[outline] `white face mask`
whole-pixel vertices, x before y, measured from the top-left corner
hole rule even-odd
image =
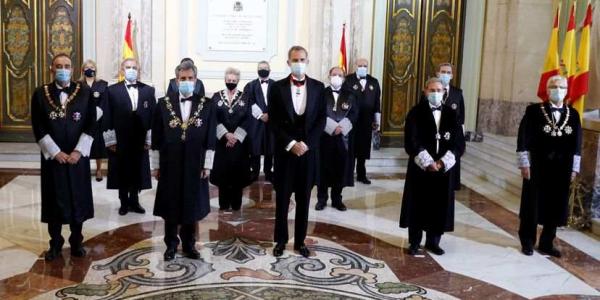
[[[300,62],[293,62],[295,63],[291,63],[290,69],[291,69],[292,74],[298,78],[300,78],[304,76],[306,69],[306,63]]]
[[[336,75],[334,77],[333,75],[330,79],[331,86],[336,90],[340,88],[341,88],[342,85],[344,80],[343,77]]]
[[[557,104],[563,101],[567,94],[567,89],[559,88],[552,88],[551,90],[550,88],[550,93],[549,98],[552,103]]]
[[[436,107],[440,106],[443,99],[444,92],[430,92],[427,97],[428,100],[431,106]]]

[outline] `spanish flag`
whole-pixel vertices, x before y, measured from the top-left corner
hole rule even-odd
[[[577,72],[573,81],[571,89],[571,103],[573,106],[579,113],[581,118],[583,116],[584,104],[584,98],[588,91],[590,62],[590,34],[592,22],[592,16],[593,10],[590,2],[588,1],[586,13],[581,33],[577,61]]]
[[[339,58],[339,66],[344,72],[345,74],[347,71],[347,58],[346,51],[345,32],[345,24],[343,24],[343,28],[341,40]]]
[[[123,60],[129,58],[135,58],[134,48],[133,37],[133,29],[131,17],[131,13],[128,16],[128,21],[126,27],[124,41],[122,54],[122,58]]]
[[[538,89],[537,96],[543,101],[548,101],[547,88],[546,88],[548,79],[553,76],[559,74],[560,70],[558,44],[559,20],[560,9],[557,8],[553,26],[548,47],[545,60],[544,65],[539,84]]]
[[[577,60],[575,28],[575,2],[573,2],[571,6],[569,18],[561,55],[561,61],[562,75],[567,78],[569,89],[566,98],[569,99],[571,98],[573,80],[575,76],[576,70],[576,60]]]

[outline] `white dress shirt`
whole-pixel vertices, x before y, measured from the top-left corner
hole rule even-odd
[[[556,111],[552,112],[552,113],[554,120],[554,122],[555,124],[559,122],[562,115],[563,114],[559,111]],[[553,108],[557,108],[559,109],[564,107],[564,105],[558,106],[553,103],[550,103],[550,107]]]
[[[67,90],[70,86],[70,81],[69,84],[67,86],[63,87],[58,85],[58,83],[56,83],[56,86],[60,91],[59,97],[61,105],[64,105],[67,99],[68,99],[68,95],[65,91],[66,88]]]
[[[360,85],[361,84],[363,92],[365,89],[367,81],[365,76],[365,78],[361,78],[357,75],[359,74],[356,75],[359,80]]]
[[[131,102],[132,110],[132,111],[136,111],[137,110],[138,100],[138,95],[139,95],[137,87],[133,87],[127,88],[127,85],[130,84],[134,84],[137,82],[129,82],[125,80],[124,84],[126,85],[126,89],[128,93]]]
[[[182,122],[186,123],[189,119],[191,111],[192,101],[189,100],[187,101],[182,102],[181,99],[186,98],[187,98],[180,93],[179,95],[181,116],[182,118]],[[192,96],[191,94],[190,97]]]
[[[261,89],[263,94],[264,102],[265,100],[265,105],[268,105],[267,92],[268,94],[268,82],[264,83],[261,83]],[[262,80],[264,79],[260,79],[259,78],[259,82]],[[265,79],[263,80],[268,80],[269,79]]]

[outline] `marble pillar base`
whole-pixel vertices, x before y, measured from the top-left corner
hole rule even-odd
[[[516,136],[518,131],[518,127],[521,119],[525,112],[525,108],[532,103],[524,102],[517,102],[489,99],[479,99],[479,111],[477,123],[478,130],[482,132],[490,133],[507,136]]]

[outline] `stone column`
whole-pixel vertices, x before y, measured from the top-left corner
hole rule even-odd
[[[598,234],[600,234],[600,118],[585,118],[582,125],[583,129],[583,136],[581,170],[581,177],[586,186],[592,188],[592,196],[591,211],[593,220],[593,230]]]

